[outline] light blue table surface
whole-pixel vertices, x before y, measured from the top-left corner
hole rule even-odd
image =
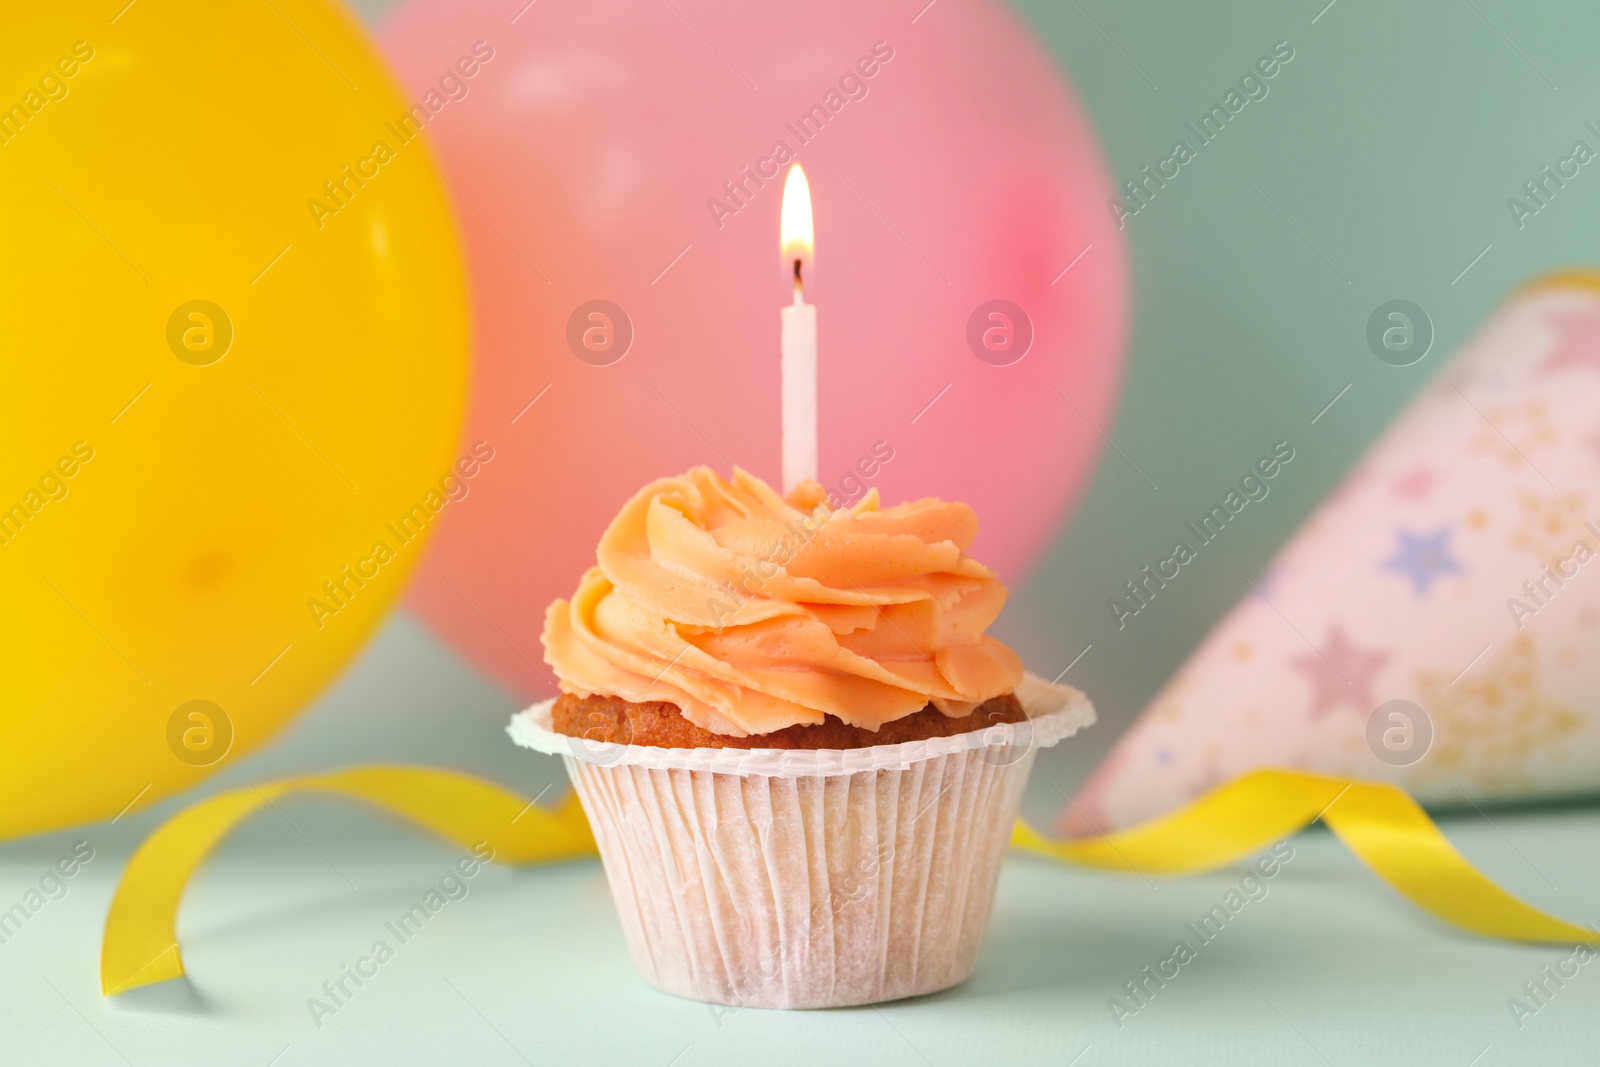
[[[1571,949],[1503,944],[1463,935],[1432,920],[1374,878],[1326,831],[1298,835],[1285,868],[1144,1007],[1118,1025],[1107,1005],[1142,968],[1170,955],[1173,944],[1237,882],[1240,870],[1162,882],[1081,872],[1019,855],[1007,861],[978,975],[950,992],[880,1007],[797,1013],[714,1009],[653,991],[634,973],[598,861],[517,870],[488,867],[404,945],[384,928],[442,876],[458,850],[422,833],[336,801],[304,798],[259,815],[225,843],[191,886],[178,925],[191,978],[104,1000],[97,989],[98,946],[108,900],[130,850],[178,806],[168,802],[115,823],[0,845],[0,909],[18,901],[76,841],[88,840],[95,857],[0,950],[0,1064],[208,1065],[617,1063],[645,1065],[854,1063],[936,1065],[999,1062],[1055,1064],[1513,1064],[1594,1062],[1600,1034],[1600,962],[1587,963],[1519,1027],[1506,1003]],[[555,760],[513,748],[502,732],[509,704],[400,615],[339,685],[267,752],[224,773],[208,790],[307,768],[398,758],[468,768],[533,794],[565,777]],[[1574,921],[1600,919],[1600,811],[1576,809],[1447,818],[1443,827],[1465,854],[1509,890]],[[397,946],[393,956],[333,1013],[315,1019],[306,1002],[383,937]],[[1082,772],[1069,744],[1040,758],[1026,807],[1043,818]]]
[[[192,978],[107,1001],[98,995],[97,956],[105,908],[128,853],[178,805],[169,801],[103,826],[0,845],[0,912],[19,900],[80,839],[96,857],[0,949],[0,1065],[588,1064],[1077,1064],[1576,1064],[1600,1061],[1600,962],[1587,964],[1519,1027],[1506,1005],[1568,950],[1489,943],[1441,926],[1382,885],[1323,831],[1298,836],[1288,868],[1157,996],[1119,1029],[1106,1003],[1235,883],[1237,871],[1163,883],[1084,873],[1020,857],[1007,863],[978,976],[957,990],[911,1002],[831,1012],[723,1014],[655,992],[633,973],[598,863],[484,872],[319,1028],[306,1005],[456,858],[453,849],[373,815],[322,800],[293,800],[256,818],[227,842],[193,885],[178,924]],[[1063,664],[1093,643],[1072,679],[1096,697],[1103,725],[1040,760],[1026,806],[1039,819],[1053,811],[1284,539],[1438,365],[1434,359],[1397,371],[1367,353],[1362,332],[1373,307],[1398,296],[1419,301],[1435,320],[1439,356],[1457,349],[1510,286],[1556,264],[1595,261],[1600,184],[1584,178],[1525,230],[1507,215],[1504,201],[1600,114],[1600,16],[1587,0],[1361,0],[1176,4],[1169,0],[1021,0],[1018,6],[1071,73],[1119,180],[1135,173],[1275,39],[1292,40],[1300,57],[1265,105],[1129,228],[1135,313],[1121,407],[1106,432],[1165,489],[1157,493],[1109,449],[1073,520],[1011,603],[998,629],[1034,665]],[[473,769],[533,795],[563,776],[556,762],[513,749],[502,732],[513,703],[399,614],[345,677],[271,747],[229,766],[200,792],[356,761],[401,760]],[[1105,620],[1106,575],[1135,571],[1164,532],[1260,447],[1291,432],[1306,437],[1303,480],[1276,491],[1277,511],[1216,551],[1205,580],[1175,591],[1139,636],[1118,635]],[[1600,807],[1450,817],[1443,827],[1465,853],[1510,891],[1574,921],[1600,920]],[[1311,433],[1306,422],[1348,381],[1351,392]],[[390,0],[357,0],[363,16],[376,21]]]

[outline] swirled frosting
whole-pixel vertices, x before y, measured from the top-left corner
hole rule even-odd
[[[571,600],[557,600],[547,609],[542,644],[564,692],[674,703],[695,726],[734,736],[767,733],[797,724],[820,724],[828,714],[869,731],[932,704],[948,716],[966,716],[977,704],[1013,690],[1024,674],[1015,652],[984,632],[1005,604],[1006,590],[993,573],[965,554],[978,529],[971,507],[929,498],[881,509],[875,488],[853,506],[830,511],[816,482],[802,483],[786,500],[758,478],[736,468],[731,483],[702,467],[651,483],[627,502],[599,541],[596,566],[587,570]]]

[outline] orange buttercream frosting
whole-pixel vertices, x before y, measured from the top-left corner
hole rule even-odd
[[[965,716],[978,704],[1013,690],[1024,674],[1016,653],[983,632],[999,613],[1008,594],[995,575],[965,553],[977,531],[976,515],[968,505],[929,498],[882,509],[875,489],[850,508],[830,511],[816,482],[802,483],[786,500],[758,478],[736,468],[731,483],[703,466],[647,485],[625,505],[599,541],[596,566],[588,569],[571,600],[556,600],[547,610],[542,642],[564,692],[674,703],[697,727],[738,736],[767,733],[798,724],[821,724],[828,713],[868,731],[932,704],[949,716]]]

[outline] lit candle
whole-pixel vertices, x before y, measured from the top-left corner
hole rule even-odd
[[[786,495],[801,481],[817,479],[817,342],[816,307],[804,302],[804,277],[814,261],[813,217],[808,182],[798,162],[788,172],[783,193],[780,224],[781,255],[786,273],[793,272],[793,304],[781,308],[781,371],[782,481]]]

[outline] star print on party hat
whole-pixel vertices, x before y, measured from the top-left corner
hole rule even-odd
[[[1342,706],[1364,716],[1374,706],[1372,694],[1374,677],[1390,658],[1390,654],[1380,650],[1363,650],[1350,643],[1341,628],[1336,625],[1331,627],[1324,645],[1313,652],[1291,657],[1290,664],[1294,669],[1301,672],[1313,687],[1309,713],[1314,720]]]
[[[1425,466],[1419,466],[1395,481],[1393,491],[1395,495],[1415,500],[1425,499],[1429,492],[1435,487],[1436,475],[1432,468]]]
[[[1441,735],[1426,766],[1418,771],[1426,775],[1475,777],[1492,784],[1499,782],[1502,769],[1515,763],[1516,759],[1559,743],[1581,726],[1584,716],[1542,691],[1535,645],[1530,635],[1520,634],[1473,673],[1453,684],[1441,674],[1425,673],[1419,680],[1423,698]]]
[[[1398,545],[1394,555],[1383,563],[1384,569],[1402,572],[1410,578],[1419,597],[1426,596],[1434,579],[1443,574],[1463,572],[1461,564],[1450,556],[1448,544],[1451,530],[1446,526],[1429,535],[1416,535],[1404,529],[1397,531]]]
[[[1553,316],[1551,325],[1556,335],[1556,345],[1540,366],[1541,373],[1552,373],[1568,367],[1586,366],[1600,373],[1600,309],[1583,309]]]
[[[1556,279],[1517,294],[1448,362],[1267,566],[1271,586],[1259,580],[1182,666],[1061,815],[1061,827],[1072,833],[1126,826],[1182,804],[1210,784],[1256,767],[1274,765],[1399,782],[1427,804],[1600,791],[1600,577],[1600,278],[1599,274]],[[1389,720],[1376,715],[1381,705],[1424,716],[1421,750],[1404,758],[1376,751]]]

